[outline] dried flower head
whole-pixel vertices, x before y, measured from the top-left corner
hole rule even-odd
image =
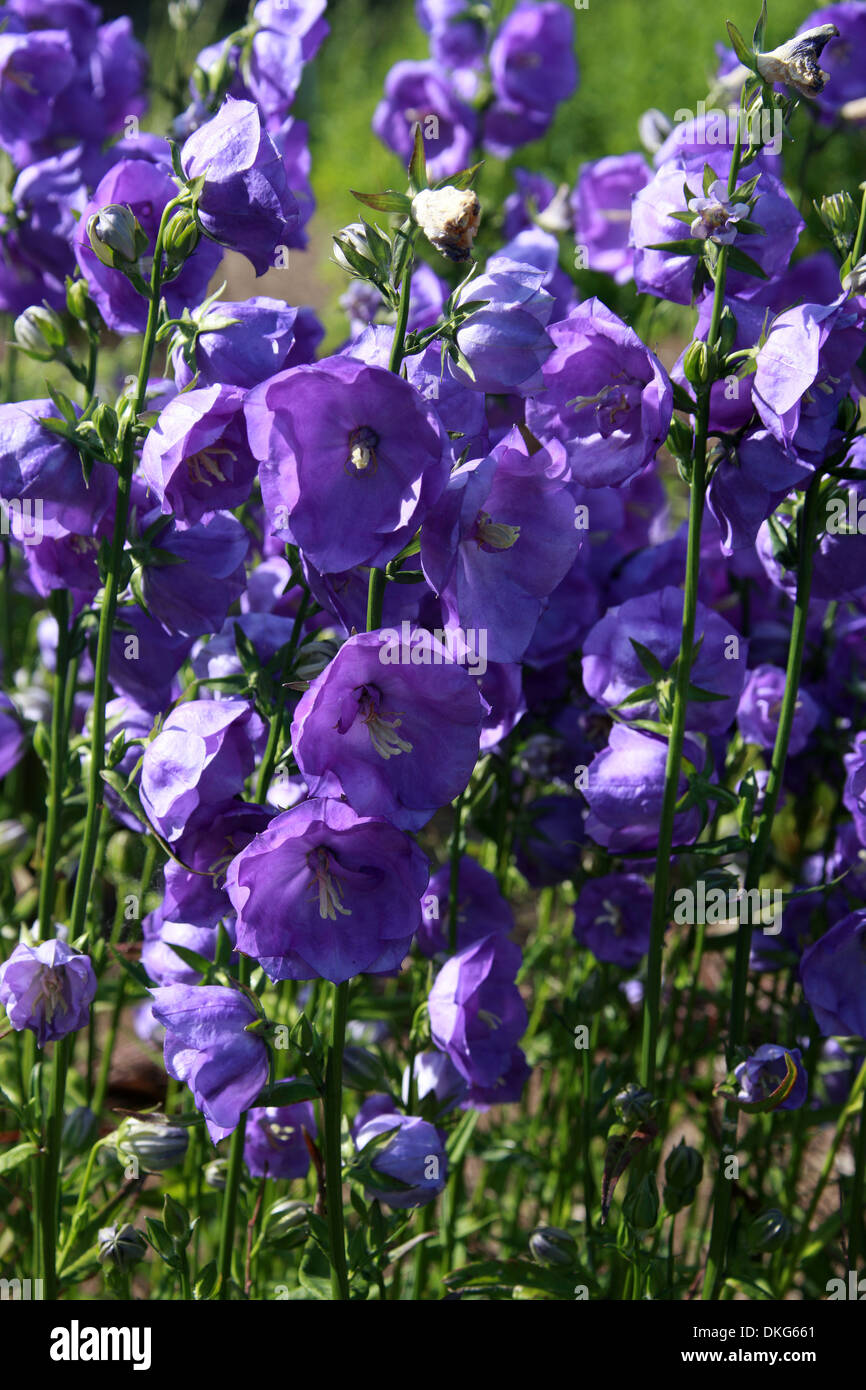
[[[819,60],[825,45],[840,33],[834,24],[825,24],[802,33],[772,51],[755,55],[757,71],[764,80],[771,84],[781,83],[793,88],[806,97],[821,94],[830,75],[820,69]]]
[[[461,190],[451,186],[440,189],[425,189],[418,193],[412,201],[411,213],[414,220],[432,245],[444,255],[454,261],[470,260],[474,239],[480,223],[481,207],[476,194],[470,190]]]

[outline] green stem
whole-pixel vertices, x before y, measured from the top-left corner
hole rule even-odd
[[[866,1097],[866,1061],[864,1061],[852,1088],[848,1101],[839,1117],[835,1133],[813,1192],[809,1206],[790,1255],[780,1291],[780,1298],[784,1297],[800,1267],[801,1258],[810,1234],[810,1227],[833,1168],[849,1120],[858,1110]]]
[[[229,1299],[235,1224],[236,1220],[247,1116],[245,1111],[241,1116],[238,1124],[231,1137],[225,1188],[222,1201],[218,1257],[219,1299],[224,1300]]]
[[[324,1108],[326,1207],[331,1273],[332,1299],[346,1301],[349,1297],[342,1189],[341,1125],[342,1119],[342,1065],[348,1009],[349,986],[347,981],[334,986],[330,1041],[327,1058],[323,1104]]]
[[[758,886],[770,845],[771,833],[785,768],[803,661],[813,567],[813,550],[821,476],[819,471],[807,491],[800,526],[797,589],[787,663],[785,689],[758,830],[748,860],[745,881],[746,890]],[[705,1275],[703,1298],[716,1298],[724,1273],[730,1223],[731,1183],[725,1178],[723,1161],[717,1174],[710,1248]],[[744,1039],[748,968],[752,931],[751,923],[743,921],[738,928],[732,989],[728,1050],[730,1058]],[[731,1151],[735,1148],[739,1111],[730,1101],[725,1107],[723,1126]]]
[[[49,1110],[45,1131],[45,1145],[46,1151],[41,1205],[42,1259],[45,1299],[56,1300],[57,1294],[56,1257],[60,1210],[60,1180],[63,1109],[67,1071],[74,1037],[68,1035],[55,1043],[51,1079]]]
[[[74,941],[84,930],[90,899],[102,801],[102,774],[105,752],[105,708],[107,697],[110,648],[119,591],[121,562],[126,538],[135,455],[135,434],[129,421],[124,436],[118,468],[118,486],[113,530],[100,612],[94,678],[91,743],[86,816],[71,916],[70,937]],[[159,322],[164,234],[171,216],[181,202],[175,198],[163,211],[154,249],[147,319],[139,364],[133,414],[136,420],[143,410]]]
[[[861,1108],[855,1154],[855,1168],[850,1195],[848,1230],[848,1266],[850,1270],[859,1271],[861,1257],[864,1216],[864,1178],[866,1178],[866,1092],[864,1092]]]
[[[679,786],[693,651],[700,555],[700,536],[704,504],[709,396],[705,390],[699,397],[694,460],[690,496],[686,572],[679,661],[677,665],[673,711],[667,752],[664,789],[655,872],[641,1054],[641,1083],[651,1093],[655,1088],[657,1044],[659,1028],[663,945],[668,919],[668,896],[676,803],[679,798]]]
[[[281,688],[278,695],[278,707],[277,712],[270,721],[268,740],[264,758],[259,771],[256,790],[256,801],[263,805],[270,785],[285,725],[286,700]],[[310,605],[310,591],[305,589],[294,621],[290,638],[282,665],[282,678],[284,681],[291,668],[293,659],[301,636],[304,619]]]
[[[67,725],[64,721],[66,706],[66,686],[69,661],[69,599],[68,590],[54,590],[50,599],[50,609],[56,621],[58,631],[51,722],[51,755],[47,804],[47,814],[40,883],[38,912],[42,939],[49,938],[56,893],[56,865],[59,842],[63,790],[66,778]]]

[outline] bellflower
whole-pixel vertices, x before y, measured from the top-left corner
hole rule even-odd
[[[440,641],[423,629],[415,629],[406,646],[384,632],[362,633],[349,638],[323,673],[314,680],[296,708],[291,735],[296,762],[313,795],[336,795],[340,788],[352,806],[361,815],[384,815],[404,829],[416,830],[426,823],[437,808],[451,802],[467,785],[478,754],[480,729],[485,706],[475,681],[464,667],[454,662]]]
[[[147,746],[144,752],[141,773],[141,802],[150,821],[164,838],[172,843],[180,839],[185,830],[195,828],[209,817],[214,804],[242,791],[246,777],[252,772],[254,761],[253,741],[260,736],[263,725],[251,706],[242,700],[190,700],[179,704],[165,719],[157,736]]]
[[[248,1112],[244,1148],[244,1159],[248,1172],[254,1177],[266,1177],[278,1180],[291,1180],[305,1177],[309,1168],[310,1156],[304,1138],[304,1129],[313,1139],[318,1134],[313,1104],[307,1100],[298,1103],[277,1107],[254,1108]]]
[[[654,851],[657,844],[665,780],[667,741],[617,723],[610,731],[608,746],[589,764],[587,785],[584,792],[590,811],[586,821],[586,834],[612,852],[645,850]],[[694,839],[700,828],[700,812],[696,806],[676,814],[674,830],[676,844],[687,843]],[[678,784],[679,796],[685,795],[687,787],[685,775],[681,774]],[[701,765],[702,761],[695,749],[685,754]]]
[[[786,673],[779,667],[763,663],[749,672],[739,703],[737,713],[737,723],[744,740],[769,750],[774,746],[786,684]],[[802,751],[820,717],[820,710],[807,690],[800,688],[797,693],[795,708],[788,749],[789,755],[793,756]]]
[[[281,301],[262,296],[254,296],[243,302],[220,300],[210,304],[202,312],[194,311],[191,318],[194,329],[194,341],[191,349],[192,367],[185,358],[182,339],[177,342],[171,353],[171,363],[177,385],[182,392],[195,380],[196,387],[237,387],[248,390],[284,368],[295,343],[295,325],[299,311]]]
[[[428,862],[410,838],[379,817],[359,816],[344,802],[314,797],[278,815],[230,862],[225,889],[237,913],[238,950],[257,959],[271,979],[330,979],[336,984],[362,972],[386,973],[399,968],[420,922],[420,900],[428,879]]]
[[[545,329],[555,302],[543,287],[544,271],[532,265],[520,264],[501,255],[490,257],[485,273],[470,281],[457,295],[457,305],[472,301],[488,301],[468,316],[457,332],[457,344],[472,369],[474,380],[448,358],[448,369],[456,379],[478,390],[498,394],[513,392],[526,396],[542,386],[541,367],[552,351],[553,345]]]
[[[391,372],[340,356],[277,374],[248,393],[245,407],[249,444],[255,458],[259,460],[262,494],[271,529],[282,540],[299,545],[313,565],[324,573],[341,573],[357,564],[380,565],[393,558],[413,534],[448,480],[448,459],[439,418],[408,382]]]
[[[203,178],[204,182],[197,201],[197,216],[206,235],[221,245],[240,252],[251,261],[258,276],[273,267],[277,247],[286,244],[287,233],[298,218],[298,205],[288,186],[285,165],[263,124],[258,107],[252,102],[238,101],[228,95],[216,115],[186,139],[181,152],[181,163],[188,180]]]
[[[595,298],[577,306],[566,319],[548,329],[555,348],[542,367],[545,391],[527,402],[526,424],[543,444],[555,439],[563,443],[575,481],[590,487],[617,486],[631,479],[655,457],[669,430],[673,407],[671,383],[662,365],[627,325]]]
[[[230,512],[215,512],[183,530],[171,520],[156,536],[153,549],[142,565],[141,593],[149,613],[169,634],[191,637],[218,631],[225,621],[228,609],[243,591],[245,580],[243,562],[249,548],[249,533]]]
[[[498,932],[507,935],[514,929],[513,910],[500,893],[495,877],[481,867],[475,859],[464,854],[458,864],[456,908],[457,924],[457,949],[462,950],[480,938]],[[448,950],[450,923],[451,866],[446,863],[431,878],[422,903],[422,921],[417,934],[417,946],[424,956],[433,956]]]
[[[632,642],[637,640],[655,656],[665,671],[670,669],[679,652],[684,595],[682,591],[669,586],[654,593],[631,599],[618,607],[611,607],[585,638],[583,646],[583,681],[587,693],[605,707],[616,707],[633,692],[653,681]],[[691,685],[725,698],[719,700],[690,703],[686,714],[689,729],[723,733],[733,720],[746,673],[747,642],[732,630],[730,623],[698,601],[696,616],[696,640],[701,644],[690,675]],[[622,718],[658,718],[658,706],[653,699],[623,707]],[[728,657],[730,636],[736,637],[738,654],[735,659]]]
[[[635,969],[649,949],[652,891],[645,880],[634,874],[612,874],[588,880],[581,888],[575,908],[574,935],[579,944],[588,948],[599,961],[609,962],[626,969]]]
[[[353,1126],[353,1138],[359,1154],[375,1138],[392,1130],[398,1131],[374,1153],[371,1165],[372,1173],[363,1179],[368,1198],[381,1200],[396,1209],[408,1209],[424,1205],[432,1201],[444,1189],[447,1177],[447,1157],[443,1140],[434,1126],[420,1117],[403,1115],[394,1110],[385,1110]]]
[[[835,424],[839,404],[850,388],[852,370],[866,343],[866,335],[859,325],[857,310],[843,296],[830,305],[801,304],[778,315],[770,326],[765,342],[758,351],[752,389],[755,406],[768,431],[804,462],[819,463],[823,458]]]
[[[633,278],[633,251],[629,244],[632,202],[635,195],[649,183],[652,174],[643,156],[638,153],[610,156],[582,165],[571,201],[574,215],[574,234],[578,246],[586,250],[588,269],[612,275],[617,284],[624,284]]]
[[[214,384],[198,389],[183,391],[167,404],[146,437],[141,458],[141,472],[165,513],[187,523],[197,522],[207,513],[235,508],[248,499],[256,473],[256,463],[249,451],[243,410],[244,392],[235,386]]]
[[[203,1113],[210,1136],[215,1144],[232,1133],[267,1081],[269,1066],[267,1046],[259,1035],[245,1030],[259,1018],[250,998],[239,989],[217,986],[191,986],[179,984],[152,989],[154,1019],[165,1026],[164,1059],[168,1076],[189,1086],[196,1107]]]
[[[75,252],[77,261],[106,325],[115,332],[123,334],[143,332],[147,316],[147,302],[122,272],[104,264],[93,251],[87,233],[87,226],[91,216],[107,205],[122,205],[130,208],[148,238],[152,252],[164,208],[178,193],[169,166],[137,158],[120,160],[102,177],[75,230]],[[176,318],[189,303],[197,303],[204,298],[209,280],[217,268],[220,257],[215,246],[204,239],[187,260],[178,276],[167,283],[163,291],[169,313]]]
[[[452,473],[447,489],[422,529],[421,558],[425,575],[442,602],[448,628],[487,633],[487,654],[492,661],[511,663],[522,660],[547,598],[565,577],[577,557],[581,536],[574,523],[574,502],[562,466],[562,449],[541,450],[530,455],[519,431],[515,430],[485,459],[465,465]]]
[[[499,28],[490,50],[490,71],[494,99],[485,116],[484,144],[496,156],[507,157],[517,147],[541,136],[549,125],[557,105],[571,96],[577,87],[578,71],[574,51],[574,21],[571,13],[553,0],[542,3],[519,3]]]
[[[684,304],[691,303],[696,256],[649,249],[657,244],[683,240],[688,229],[671,214],[687,210],[683,184],[696,190],[700,185],[701,167],[677,162],[663,163],[651,181],[635,195],[632,205],[631,244],[634,249],[634,274],[637,291]],[[735,189],[730,204],[726,198],[726,160],[720,151],[709,157],[724,186],[724,205],[717,196],[708,201],[696,196],[691,207],[705,235],[731,243],[753,258],[769,278],[786,270],[804,223],[781,183],[770,172],[761,172],[751,219],[765,230],[761,233],[737,231],[737,220],[744,216]],[[762,282],[740,270],[730,269],[726,285],[730,294],[753,297]]]
[[[813,1012],[823,1036],[849,1036],[866,1037],[866,911],[854,911],[835,924],[811,946],[806,949],[801,960],[800,975],[806,999]]]
[[[90,1007],[97,991],[97,981],[89,956],[76,952],[61,939],[51,939],[33,946],[20,942],[0,967],[0,1001],[5,1009],[10,1023],[15,1030],[30,1029],[35,1035],[37,1044],[40,1048],[84,1027],[88,1020]]]
[[[11,501],[20,503],[19,514],[25,530],[32,534],[31,521],[41,536],[59,538],[70,535],[88,536],[110,507],[116,491],[116,476],[107,464],[96,460],[87,483],[84,479],[78,451],[67,440],[40,424],[42,418],[60,419],[60,412],[50,398],[0,404],[0,495],[7,507]]]
[[[470,1085],[492,1086],[505,1074],[512,1062],[512,1051],[528,1025],[526,1009],[514,980],[522,962],[520,949],[500,934],[494,933],[480,939],[447,960],[434,981],[428,999],[431,1033],[435,1045],[448,1055],[457,1070]]]
[[[414,138],[413,127],[419,121],[423,135],[425,127],[434,132],[426,141],[427,166],[430,177],[436,180],[456,174],[470,163],[477,127],[476,116],[472,109],[463,103],[435,62],[399,61],[391,68],[385,80],[384,95],[373,115],[372,126],[374,133],[407,164],[411,156]]]
[[[798,1110],[806,1100],[808,1089],[808,1079],[799,1048],[790,1049],[774,1044],[765,1044],[758,1047],[752,1055],[736,1067],[734,1073],[740,1087],[738,1098],[750,1102],[759,1102],[765,1099],[777,1089],[786,1076],[786,1059],[790,1058],[796,1068],[796,1078],[789,1094],[778,1106],[779,1110]]]
[[[579,868],[581,849],[585,840],[584,810],[580,799],[573,795],[553,794],[536,798],[525,807],[525,815],[518,823],[515,847],[515,859],[519,870],[534,888],[552,886],[575,876]]]

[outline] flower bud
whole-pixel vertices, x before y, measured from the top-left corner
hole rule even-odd
[[[183,1205],[167,1193],[164,1198],[163,1217],[163,1223],[168,1234],[172,1240],[184,1246],[188,1241],[191,1233],[189,1215]]]
[[[147,246],[146,235],[129,207],[109,204],[91,216],[87,224],[87,234],[93,251],[104,264],[113,268],[120,268],[118,262],[132,266]]]
[[[542,1265],[572,1267],[576,1261],[577,1249],[574,1237],[564,1229],[548,1226],[543,1226],[535,1229],[529,1237],[529,1247],[534,1259]]]
[[[701,1181],[703,1173],[703,1159],[699,1151],[688,1145],[681,1139],[680,1143],[669,1153],[665,1162],[666,1185],[679,1189],[695,1187]]]
[[[121,1227],[115,1225],[100,1229],[98,1233],[98,1257],[100,1264],[113,1266],[119,1269],[126,1269],[141,1260],[146,1252],[148,1246],[142,1235],[129,1223]]]
[[[649,1232],[656,1224],[659,1212],[659,1195],[655,1176],[649,1172],[627,1191],[623,1207],[625,1219],[635,1232],[640,1235]]]
[[[290,1198],[283,1198],[275,1202],[268,1212],[265,1222],[265,1237],[272,1244],[278,1243],[283,1244],[288,1241],[293,1245],[306,1239],[308,1232],[308,1219],[312,1209],[308,1203]]]
[[[316,1036],[313,1027],[305,1013],[302,1013],[292,1028],[289,1040],[292,1048],[306,1056],[310,1055],[314,1052],[316,1044]]]
[[[66,334],[62,321],[57,313],[51,307],[34,305],[27,308],[16,319],[14,325],[14,334],[16,343],[36,360],[43,361],[51,360],[66,343]]]
[[[698,386],[707,385],[711,380],[711,354],[707,343],[702,340],[695,340],[687,347],[683,360],[683,371],[686,378],[692,386]]]
[[[352,1089],[362,1091],[382,1091],[385,1087],[385,1080],[381,1063],[377,1057],[362,1047],[350,1045],[344,1049],[343,1060],[343,1084]]]
[[[703,1175],[703,1160],[701,1154],[681,1140],[678,1146],[670,1152],[665,1162],[665,1170],[666,1182],[664,1192],[665,1207],[669,1213],[675,1213],[692,1203],[696,1195],[697,1187]]]
[[[653,1108],[653,1099],[652,1094],[635,1083],[629,1083],[624,1089],[617,1094],[613,1102],[615,1110],[624,1123],[633,1126],[645,1122],[651,1117]]]
[[[750,1251],[755,1252],[776,1250],[785,1244],[792,1232],[792,1225],[786,1216],[778,1209],[772,1208],[761,1213],[753,1220],[748,1229],[747,1240]]]
[[[222,1158],[213,1160],[207,1164],[204,1170],[204,1178],[209,1187],[219,1190],[224,1190],[226,1186],[227,1166],[227,1160]]]
[[[438,251],[449,259],[458,262],[470,259],[474,240],[480,224],[481,206],[476,194],[470,190],[460,190],[450,185],[440,189],[424,189],[413,198],[410,215],[423,234]]]
[[[5,859],[10,859],[29,846],[29,833],[21,821],[11,819],[0,820],[0,853]]]
[[[334,257],[338,264],[350,274],[366,279],[375,278],[378,268],[376,258],[369,243],[366,229],[363,223],[356,222],[347,225],[333,236],[334,250]]]
[[[853,244],[858,229],[859,212],[855,202],[846,190],[823,197],[818,207],[818,213],[824,225],[832,237],[834,242],[843,255],[848,252]]]
[[[66,293],[66,303],[68,311],[75,319],[82,322],[86,321],[90,312],[94,307],[86,280],[79,279],[68,283]]]
[[[183,1161],[188,1145],[188,1136],[185,1127],[153,1123],[127,1116],[118,1129],[116,1139],[118,1154],[126,1161],[134,1157],[145,1172],[161,1172],[176,1166]]]
[[[187,208],[181,208],[174,215],[169,222],[164,235],[163,245],[168,261],[175,266],[182,264],[195,250],[200,240],[201,230],[192,211]]]
[[[98,1123],[96,1115],[87,1106],[77,1106],[65,1118],[63,1126],[62,1137],[63,1148],[72,1153],[79,1153],[91,1146],[97,1137]]]

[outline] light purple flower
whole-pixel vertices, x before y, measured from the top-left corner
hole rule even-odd
[[[42,1049],[48,1041],[55,1041],[85,1026],[97,988],[97,982],[89,956],[75,951],[61,939],[52,939],[33,946],[20,942],[0,968],[0,1000],[14,1029],[18,1031],[27,1028],[35,1033],[37,1045]]]

